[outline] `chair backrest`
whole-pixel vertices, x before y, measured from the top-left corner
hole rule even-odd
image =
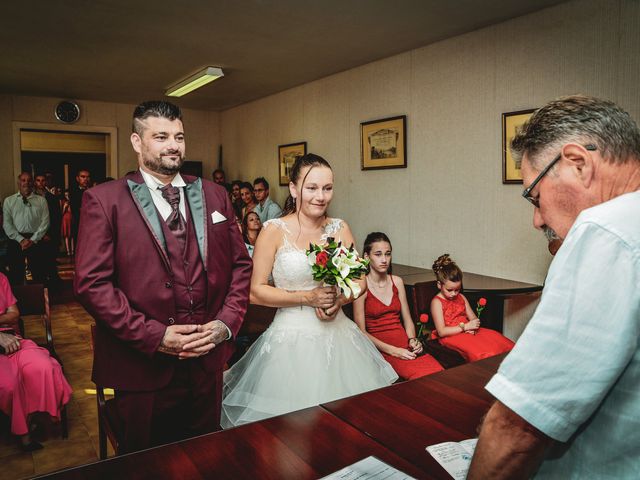
[[[48,293],[46,288],[41,284],[30,284],[24,285],[12,286],[12,290],[18,302],[18,306],[21,315],[43,315],[48,314]]]
[[[53,341],[50,314],[50,310],[48,293],[48,289],[41,284],[22,285],[12,286],[13,293],[17,300],[17,305],[21,316],[32,315],[37,315],[41,316],[46,335],[47,347],[51,354],[58,359],[53,346]]]
[[[413,316],[416,321],[419,319],[421,314],[425,313],[429,315],[430,322],[432,321],[432,317],[430,309],[431,300],[439,291],[437,285],[437,281],[433,280],[433,281],[415,283],[412,290],[413,300]]]

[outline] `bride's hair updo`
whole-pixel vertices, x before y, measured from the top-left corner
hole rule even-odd
[[[297,158],[289,174],[290,181],[297,185],[302,170],[306,167],[310,167],[304,176],[301,185],[305,185],[303,184],[312,168],[317,166],[329,168],[332,171],[330,164],[323,158],[318,155],[312,153],[308,153]],[[285,202],[281,216],[283,217],[296,211],[296,205],[295,200],[290,193]],[[299,194],[302,195],[302,189]]]
[[[463,274],[461,270],[448,254],[443,254],[433,263],[432,268],[438,281],[443,284],[447,281],[457,282],[462,281]]]

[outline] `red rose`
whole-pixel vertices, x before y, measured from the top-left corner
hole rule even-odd
[[[328,256],[327,252],[322,251],[316,255],[316,265],[318,265],[325,268],[328,261]]]
[[[421,314],[420,317],[420,322],[424,324],[428,323],[429,319],[429,318],[428,314]]]
[[[487,302],[486,298],[480,298],[478,301],[478,305],[483,307],[486,306]]]

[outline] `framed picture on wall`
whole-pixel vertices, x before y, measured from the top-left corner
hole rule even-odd
[[[406,168],[407,164],[406,139],[406,115],[394,117],[361,123],[361,169],[366,170],[373,169]]]
[[[502,113],[502,176],[502,184],[514,184],[523,183],[520,162],[516,162],[511,155],[510,144],[517,131],[531,116],[535,109],[530,109],[513,112]]]
[[[299,142],[290,144],[278,146],[279,177],[279,183],[282,187],[288,185],[290,181],[289,174],[297,158],[307,154],[307,142]]]

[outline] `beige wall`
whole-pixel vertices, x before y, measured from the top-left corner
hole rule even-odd
[[[350,70],[221,113],[221,135],[229,178],[251,179],[262,174],[277,186],[277,145],[306,140],[310,151],[322,155],[332,163],[336,176],[336,196],[329,213],[347,219],[361,243],[369,230],[385,230],[392,238],[396,262],[429,267],[436,256],[448,251],[466,271],[538,283],[543,281],[550,259],[543,236],[532,229],[532,207],[519,197],[523,186],[501,184],[501,113],[539,106],[557,96],[581,92],[609,98],[624,106],[636,119],[640,119],[640,98],[637,83],[640,74],[640,2],[629,0],[578,0]],[[360,171],[359,122],[402,114],[408,116],[408,169]],[[282,204],[286,189],[274,187],[271,194]]]
[[[63,130],[68,128],[55,120],[54,107],[61,99],[53,98],[0,95],[0,197],[3,198],[16,191],[15,180],[20,163],[14,148],[19,129],[33,125],[40,129]],[[114,143],[117,162],[113,172],[119,177],[130,170],[137,168],[137,159],[131,147],[129,139],[131,131],[131,118],[135,105],[79,100],[82,113],[79,121],[70,128],[74,129],[91,130],[95,126],[96,130],[116,132],[117,138]],[[203,161],[203,175],[209,178],[218,161],[218,147],[220,143],[219,113],[195,110],[183,110],[184,124],[187,140],[187,160]]]

